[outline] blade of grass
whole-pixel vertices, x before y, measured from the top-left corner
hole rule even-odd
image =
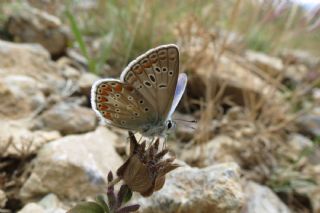
[[[96,64],[94,59],[89,57],[88,51],[81,32],[79,29],[79,27],[75,18],[68,8],[65,12],[65,13],[68,20],[69,20],[71,29],[77,43],[78,43],[80,50],[84,56],[87,60],[88,64],[88,69],[89,67],[90,72],[96,73]]]

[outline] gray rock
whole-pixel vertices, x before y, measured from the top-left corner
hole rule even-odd
[[[8,19],[6,25],[6,31],[10,33],[17,41],[29,43],[39,43],[49,51],[51,55],[60,55],[66,50],[69,38],[68,32],[61,22],[59,18],[25,4],[18,5],[14,5],[14,9],[10,10]]]
[[[37,203],[31,202],[24,206],[18,213],[64,213],[66,212],[66,208],[64,206],[60,201],[56,195],[52,194],[48,194]]]
[[[0,80],[8,76],[27,76],[33,79],[37,82],[36,85],[30,85],[29,87],[34,87],[37,85],[43,93],[48,94],[55,92],[60,94],[62,89],[64,89],[65,85],[65,80],[62,76],[58,67],[57,64],[51,61],[49,53],[44,48],[39,45],[23,44],[18,44],[4,41],[0,40]]]
[[[51,193],[47,195],[41,199],[38,203],[43,207],[46,209],[54,209],[63,208],[64,205],[61,202],[58,197],[54,194]]]
[[[100,78],[99,77],[91,73],[86,73],[82,74],[79,80],[79,85],[81,93],[87,96],[88,97],[90,97],[91,88],[95,81],[96,81]]]
[[[199,166],[206,167],[216,163],[234,162],[241,163],[237,158],[237,157],[233,151],[233,148],[239,146],[239,142],[226,135],[218,135],[218,136],[213,138],[213,139],[202,145],[197,145],[193,146],[189,149],[185,150],[181,153],[180,158],[190,164],[195,164]]]
[[[2,157],[19,157],[23,156],[25,157],[35,153],[45,144],[49,142],[60,138],[62,136],[56,131],[31,131],[27,129],[19,124],[12,123],[8,122],[0,122],[0,152]]]
[[[53,107],[43,113],[38,124],[37,123],[38,127],[51,130],[55,130],[59,131],[63,134],[71,134],[82,133],[90,131],[95,129],[97,123],[97,119],[96,115],[93,110],[71,103],[63,102],[53,106]]]
[[[46,213],[45,209],[40,205],[36,203],[28,203],[28,204],[24,206],[25,207],[18,212],[19,213]]]
[[[164,187],[159,191],[155,193],[149,198],[140,198],[136,201],[141,205],[139,212],[144,213],[163,213],[177,212],[184,213],[200,213],[208,212],[213,213],[217,212],[222,213],[226,212],[230,213],[239,211],[244,203],[244,195],[241,188],[239,174],[239,167],[234,163],[226,163],[201,169],[197,168],[193,168],[185,166],[177,169],[168,174]]]
[[[121,158],[114,149],[113,144],[117,139],[116,135],[104,127],[100,127],[96,131],[81,135],[67,136],[58,140],[49,143],[43,146],[34,162],[34,167],[29,177],[21,188],[20,195],[23,200],[28,200],[51,192],[56,194],[57,196],[72,199],[82,199],[90,196],[94,196],[98,193],[105,191],[107,174],[110,170],[115,171],[123,162]]]
[[[44,94],[41,91],[41,87],[36,80],[30,77],[22,75],[10,75],[0,79],[0,93],[1,97],[0,108],[0,118],[5,119],[19,119],[26,118],[32,114],[40,110],[46,106],[46,102]]]
[[[242,212],[245,213],[289,213],[291,212],[287,206],[277,197],[271,189],[265,186],[260,185],[254,182],[248,182],[246,186],[245,187],[245,192],[247,196],[247,202],[245,207]]]

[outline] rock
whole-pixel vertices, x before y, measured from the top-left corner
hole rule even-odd
[[[28,43],[39,43],[49,51],[51,55],[56,56],[60,55],[64,53],[67,47],[68,41],[68,34],[66,28],[62,24],[59,18],[25,4],[14,5],[14,9],[11,10],[7,21],[5,30],[13,36],[16,41]]]
[[[29,203],[25,206],[24,207],[24,208],[17,213],[46,213],[45,209],[40,205],[35,203]]]
[[[274,57],[267,55],[263,53],[250,50],[247,50],[245,53],[245,57],[246,57],[248,61],[254,64],[262,70],[271,76],[275,76],[279,75],[283,71],[284,67],[282,60],[279,58]]]
[[[4,191],[0,190],[0,208],[3,208],[5,205],[7,201],[7,199],[6,195]]]
[[[139,212],[144,213],[152,212],[163,213],[177,212],[186,213],[193,212],[191,213],[208,212],[212,213],[217,212],[221,213],[226,212],[239,212],[244,203],[244,196],[239,181],[239,167],[234,163],[227,163],[208,167],[202,169],[189,167],[185,166],[177,169],[168,174],[164,187],[159,191],[155,193],[149,198],[140,198],[136,201],[141,205]]]
[[[82,74],[79,80],[79,84],[80,90],[81,93],[90,98],[91,88],[95,81],[96,81],[100,78],[99,77],[91,73],[85,73],[83,74]]]
[[[64,206],[59,199],[55,194],[50,193],[50,194],[47,195],[38,202],[38,204],[39,204],[47,210],[51,210],[52,212],[56,212],[52,210],[57,209],[64,208]],[[64,210],[63,212],[65,212]]]
[[[67,57],[63,56],[65,57],[60,57],[56,62],[57,65],[61,71],[64,78],[65,78],[72,81],[75,85],[78,82],[81,75],[81,72],[83,68],[81,69],[80,65],[79,65],[71,59]]]
[[[317,108],[310,113],[302,116],[297,119],[297,123],[301,131],[306,134],[310,135],[314,137],[319,137],[320,135],[320,108]]]
[[[7,122],[0,122],[0,152],[2,157],[6,157],[11,156],[19,157],[23,156],[25,157],[35,153],[45,144],[49,142],[60,138],[62,136],[56,131],[31,131],[18,124]]]
[[[44,129],[55,130],[59,131],[63,134],[71,134],[82,133],[94,130],[97,123],[97,119],[96,115],[93,110],[85,107],[79,106],[73,103],[62,102],[55,105],[51,108],[44,112],[41,116],[38,124],[37,122],[37,127]]]
[[[25,207],[18,212],[19,213],[49,213],[47,212],[54,213],[64,213],[66,212],[66,208],[64,206],[60,201],[56,195],[52,194],[49,194],[43,198],[37,203],[31,202],[33,203],[28,203]]]
[[[234,162],[240,163],[241,162],[237,159],[237,155],[234,153],[233,148],[239,146],[240,143],[236,141],[228,136],[222,135],[218,135],[208,142],[207,143],[190,147],[190,149],[184,150],[179,157],[189,164],[198,166],[205,167],[209,166],[215,163],[219,163]]]
[[[0,79],[5,78],[8,76],[27,76],[35,80],[38,87],[42,90],[45,95],[47,95],[53,92],[60,94],[62,89],[64,89],[65,85],[65,80],[62,76],[58,67],[53,61],[51,61],[49,53],[45,49],[39,45],[23,44],[17,44],[0,40]],[[36,87],[31,85],[28,87]]]
[[[45,107],[46,103],[45,97],[41,90],[40,85],[32,78],[27,76],[19,75],[8,76],[0,79],[0,95],[2,100],[0,104],[0,119],[18,119],[25,118],[38,111]]]
[[[20,197],[24,200],[26,200],[46,194],[50,192],[62,197],[69,199],[83,199],[89,196],[94,196],[98,193],[104,192],[107,180],[107,175],[110,170],[115,171],[123,162],[119,155],[115,151],[113,144],[117,139],[116,135],[104,127],[100,127],[96,131],[80,135],[68,136],[49,143],[43,146],[40,150],[34,162],[34,167],[31,172],[31,174],[22,187],[20,191]]]
[[[246,186],[245,187],[245,192],[248,197],[247,198],[246,206],[244,207],[243,212],[248,213],[289,213],[291,212],[287,206],[277,197],[271,189],[265,186],[260,185],[254,182],[248,182]]]

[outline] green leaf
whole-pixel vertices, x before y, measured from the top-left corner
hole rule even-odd
[[[132,192],[129,187],[128,185],[122,185],[118,194],[118,198],[119,202],[123,203],[127,203],[131,198],[132,196]]]
[[[98,195],[96,198],[97,203],[101,205],[106,213],[109,213],[110,211],[109,207],[105,201],[105,199],[103,195]]]
[[[105,213],[104,209],[98,204],[94,202],[84,202],[77,205],[68,211],[67,213]]]

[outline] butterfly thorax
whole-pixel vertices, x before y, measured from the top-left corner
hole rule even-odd
[[[142,134],[147,137],[155,137],[160,136],[165,137],[170,131],[174,129],[176,125],[175,122],[170,119],[164,122],[160,122],[157,124],[152,126],[148,125],[142,128],[141,131]]]

